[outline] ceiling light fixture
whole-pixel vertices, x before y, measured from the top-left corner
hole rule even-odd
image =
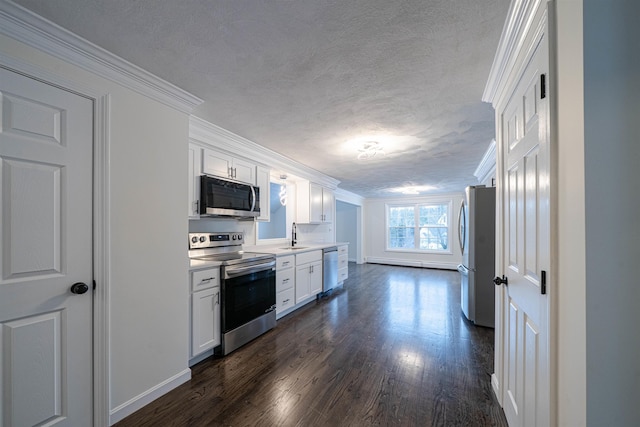
[[[385,156],[385,152],[383,151],[382,147],[378,141],[364,141],[362,145],[358,150],[357,160],[366,160],[371,159],[377,156],[381,157]]]

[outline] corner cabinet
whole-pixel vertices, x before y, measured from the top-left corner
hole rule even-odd
[[[297,184],[296,211],[296,216],[297,222],[314,224],[321,223],[333,223],[334,201],[334,195],[332,191],[317,184],[308,182]]]
[[[203,149],[202,172],[209,175],[218,176],[256,185],[256,165],[243,159],[238,158],[210,149]]]
[[[202,148],[196,145],[189,143],[188,160],[188,217],[194,219],[199,218],[200,177],[201,173],[201,168]]]
[[[190,299],[191,317],[191,339],[190,358],[193,358],[208,350],[212,349],[221,344],[220,311],[220,296],[219,267],[191,271],[191,281],[190,285],[191,291]]]

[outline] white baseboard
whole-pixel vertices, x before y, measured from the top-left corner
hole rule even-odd
[[[113,425],[158,398],[191,379],[191,369],[186,369],[181,372],[124,403],[115,408],[110,411],[109,425]]]
[[[404,266],[416,267],[421,268],[433,268],[438,269],[457,270],[458,264],[449,262],[418,261],[412,260],[407,260],[391,258],[375,257],[367,257],[365,261],[368,263],[381,264]]]
[[[502,403],[500,389],[498,379],[495,373],[494,372],[491,376],[491,384],[494,394],[498,401],[502,408]]]

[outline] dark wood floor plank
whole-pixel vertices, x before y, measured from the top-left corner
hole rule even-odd
[[[466,320],[460,310],[459,272],[376,265],[349,265],[349,277],[344,287],[278,321],[276,328],[225,357],[208,359],[192,368],[192,380],[117,423],[115,427],[174,426],[438,426],[507,426],[504,415],[493,394],[490,383],[493,359],[493,330],[475,326]]]

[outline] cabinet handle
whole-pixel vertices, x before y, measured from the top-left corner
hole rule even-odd
[[[195,201],[195,212],[193,213],[199,214],[199,200]]]
[[[291,300],[289,299],[285,299],[287,300],[283,300],[283,304],[285,304],[289,302]]]
[[[216,294],[216,305],[219,305],[220,303],[220,294],[218,291]]]
[[[283,283],[288,283],[289,279],[290,278],[287,278],[283,279],[282,283],[285,284]]]
[[[206,278],[201,280],[201,283],[205,283],[210,282],[210,281],[215,279],[215,277],[209,277],[211,278]]]
[[[289,265],[290,262],[288,261],[284,262],[281,264],[284,266]]]

